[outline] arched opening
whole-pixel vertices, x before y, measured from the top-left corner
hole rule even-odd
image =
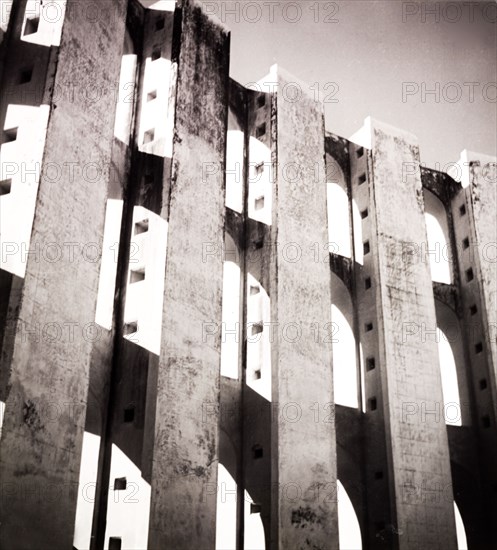
[[[459,509],[455,501],[454,503],[454,509],[456,525],[456,530],[458,550],[468,550],[468,547],[465,528]]]
[[[327,174],[327,197],[328,243],[330,252],[349,258],[351,257],[351,228],[349,210],[349,200],[347,190],[347,186],[343,172],[341,168],[338,164],[328,153],[326,156]]]
[[[239,263],[239,257],[237,248],[231,236],[226,232],[225,239],[225,248],[223,270],[222,318],[221,361],[221,375],[234,379],[238,379],[238,373],[240,333],[240,293],[241,273]]]
[[[442,202],[430,191],[423,189],[424,196],[425,216],[428,243],[426,252],[429,253],[432,281],[450,284],[452,283],[452,253],[450,243],[450,237],[446,210]]]
[[[437,323],[437,340],[439,356],[439,363],[444,403],[443,414],[446,423],[451,425],[458,426],[470,424],[470,417],[469,396],[462,336],[458,318],[451,308],[438,300],[435,300]]]
[[[261,517],[260,510],[260,506],[254,502],[249,493],[245,490],[244,497],[244,550],[265,550],[265,539],[264,526]]]
[[[332,299],[331,312],[332,326],[328,334],[332,341],[333,359],[334,399],[336,404],[358,408],[358,386],[356,340],[352,329],[353,323],[353,308],[351,298],[348,290],[343,283],[336,275],[331,274],[331,293]]]
[[[340,550],[362,550],[362,540],[359,522],[352,503],[344,487],[341,482],[337,480],[338,519],[339,531],[339,546]]]
[[[222,550],[235,549],[237,542],[237,486],[236,482],[225,467],[222,464],[218,464],[217,500],[216,519],[216,550]]]
[[[244,143],[245,136],[236,118],[230,108],[228,120],[228,128],[226,144],[226,193],[225,206],[239,213],[243,212],[243,192]]]

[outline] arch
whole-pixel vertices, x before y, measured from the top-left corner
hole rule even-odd
[[[244,495],[244,550],[265,550],[266,547],[264,526],[262,521],[260,512],[257,506],[254,502],[249,493],[245,490]]]
[[[425,216],[427,235],[427,251],[429,253],[432,281],[451,284],[453,280],[451,263],[453,256],[450,243],[450,236],[446,209],[442,202],[431,192],[423,188]]]
[[[227,232],[225,235],[225,244],[223,270],[222,315],[221,363],[221,375],[234,379],[238,379],[240,331],[240,292],[241,274],[238,250],[232,237]]]
[[[244,173],[244,160],[245,136],[232,110],[230,108],[228,119],[228,129],[226,143],[226,172],[225,176],[226,186],[226,193],[225,206],[239,213],[243,213],[243,193],[244,183],[243,179]]]
[[[332,334],[333,365],[334,397],[335,403],[346,406],[357,408],[358,404],[357,354],[355,336],[353,330],[353,307],[351,298],[348,290],[340,279],[332,272],[331,277],[331,287],[332,303],[331,308],[332,330],[327,334]]]
[[[456,531],[458,550],[468,550],[468,547],[466,533],[463,521],[458,506],[454,500],[454,509],[456,525]]]
[[[349,258],[351,257],[351,229],[349,207],[349,199],[347,189],[347,185],[343,171],[334,158],[328,154],[326,155],[327,185],[327,209],[328,239],[330,252]]]
[[[437,339],[444,406],[443,412],[446,423],[457,426],[470,424],[470,405],[463,342],[459,319],[449,306],[435,299],[437,326]]]
[[[339,534],[339,546],[340,550],[362,550],[362,539],[359,521],[355,512],[353,504],[342,483],[337,479],[338,514]]]
[[[228,471],[223,464],[219,463],[218,468],[216,522],[216,541],[215,546],[216,550],[225,550],[231,548],[236,548],[237,544],[237,484],[235,480]]]

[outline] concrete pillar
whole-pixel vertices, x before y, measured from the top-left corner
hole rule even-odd
[[[435,339],[436,319],[429,263],[419,252],[422,243],[427,243],[420,172],[411,169],[420,162],[417,141],[414,136],[370,119],[373,161],[369,184],[371,193],[370,208],[374,225],[370,241],[364,244],[364,255],[373,254],[376,272],[379,325],[365,323],[362,328],[365,334],[376,332],[379,342],[379,356],[383,401],[368,401],[368,410],[383,406],[386,421],[387,451],[395,524],[393,528],[399,549],[430,548],[456,549],[456,540],[447,431],[443,414],[443,401],[437,344]]]
[[[221,304],[223,259],[219,251],[223,245],[225,208],[224,177],[225,143],[228,101],[229,35],[226,30],[203,13],[198,1],[185,1],[182,7],[181,37],[176,102],[176,130],[173,148],[173,169],[170,200],[167,260],[165,279],[162,335],[158,382],[158,390],[152,474],[152,495],[149,540],[149,548],[169,549],[215,548],[216,486],[218,455],[218,424]]]
[[[72,548],[81,450],[85,422],[90,358],[92,347],[106,198],[107,194],[115,108],[113,88],[118,80],[126,14],[126,0],[102,4],[97,17],[88,18],[85,2],[68,2],[56,69],[55,87],[60,93],[51,105],[43,162],[57,168],[62,177],[54,178],[53,173],[41,173],[30,247],[33,252],[28,257],[12,352],[3,434],[0,447],[1,507],[2,524],[0,538],[2,548],[17,549]],[[97,101],[91,100],[94,89],[108,91]]]
[[[331,279],[329,263],[324,156],[324,123],[322,106],[305,93],[298,102],[290,102],[282,92],[284,85],[296,80],[280,73],[277,77],[278,84],[277,105],[273,112],[272,132],[276,139],[277,181],[274,189],[271,245],[272,253],[272,273],[270,286],[271,318],[275,328],[272,348],[273,398],[272,471],[273,491],[271,548],[307,548],[338,549],[338,531],[336,487],[336,449],[334,415],[331,341]]]

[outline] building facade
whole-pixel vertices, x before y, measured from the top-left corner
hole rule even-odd
[[[3,3],[0,55],[1,100],[0,265],[1,549],[157,549],[457,549],[465,539],[470,550],[493,548],[497,541],[496,172],[494,159],[465,151],[451,175],[422,167],[416,137],[370,118],[350,141],[325,131],[322,105],[306,93],[288,95],[285,90],[302,88],[296,79],[275,66],[266,78],[248,89],[229,78],[229,31],[196,1],[144,3],[136,0],[53,2],[20,0]]]

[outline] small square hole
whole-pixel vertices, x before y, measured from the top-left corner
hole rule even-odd
[[[365,148],[361,147],[356,150],[356,154],[357,158],[361,158],[364,154],[364,149]]]
[[[131,423],[134,421],[135,413],[135,408],[132,404],[124,409],[124,422],[127,423]]]
[[[132,284],[140,282],[144,280],[145,280],[145,271],[144,269],[140,269],[138,270],[130,270],[130,284]]]
[[[124,326],[124,335],[130,335],[136,333],[138,330],[138,323],[136,322],[129,322],[131,323],[126,323]]]
[[[155,27],[156,31],[158,31],[164,29],[165,24],[165,20],[162,16],[158,18],[155,23]]]
[[[262,513],[261,512],[261,505],[253,503],[251,503],[250,506],[250,514]]]
[[[263,332],[263,324],[262,322],[260,323],[256,323],[252,324],[251,330],[251,334],[254,335],[259,334]]]
[[[363,174],[359,176],[358,180],[358,184],[361,185],[366,182],[366,175],[364,172]]]
[[[470,305],[469,311],[470,309],[470,313],[473,317],[478,311],[477,307],[476,305],[472,305],[471,307]]]
[[[480,379],[479,384],[479,389],[481,390],[485,390],[487,387],[487,383],[486,379]]]
[[[134,234],[137,235],[148,231],[149,229],[149,221],[150,220],[146,219],[136,223],[135,224]]]
[[[375,358],[373,357],[368,357],[366,360],[366,371],[370,371],[374,369],[375,369]]]
[[[361,218],[364,219],[368,217],[368,209],[364,209],[366,210],[361,211]]]
[[[367,290],[370,289],[372,285],[372,282],[370,277],[367,277],[364,282],[366,291]]]
[[[121,550],[122,548],[122,539],[119,537],[110,537],[109,540],[109,544],[108,546],[109,550]]]
[[[127,486],[127,482],[126,477],[121,477],[123,478],[115,478],[114,483],[114,491],[126,490]]]
[[[385,522],[381,521],[379,522],[375,522],[375,529],[377,532],[385,530]]]
[[[255,295],[260,293],[260,287],[258,286],[252,286],[251,284],[250,289],[250,295]]]
[[[256,128],[256,138],[258,138],[263,137],[266,133],[266,125],[267,124],[263,123]]]
[[[153,61],[157,60],[161,58],[161,52],[160,48],[155,48],[157,49],[154,49],[151,55],[151,60]]]
[[[264,94],[262,94],[258,96],[257,101],[257,107],[260,108],[265,106],[266,104],[266,95]]]
[[[255,199],[255,210],[260,210],[264,208],[264,196],[262,196]]]
[[[482,417],[482,426],[485,428],[489,428],[491,423],[490,422],[490,417],[487,415],[486,415]]]
[[[254,380],[258,380],[261,379],[262,374],[261,373],[261,369],[258,369],[254,371]]]
[[[469,240],[469,238],[464,238],[462,242],[463,248],[464,249],[468,249],[470,245]]]
[[[369,241],[365,241],[363,245],[363,251],[365,255],[369,253],[370,251],[370,245]]]
[[[264,162],[261,162],[255,165],[255,173],[258,175],[262,174],[264,171]]]
[[[153,184],[155,179],[153,174],[152,174],[149,173],[144,175],[144,181],[146,185],[151,185]]]
[[[32,79],[33,69],[31,68],[27,68],[29,69],[22,70],[20,73],[19,80],[19,84],[24,84],[29,83]]]
[[[264,248],[263,247],[264,243],[263,239],[261,239],[259,240],[254,242],[254,247],[256,250]]]
[[[154,129],[153,129],[146,131],[144,134],[143,143],[146,144],[150,143],[154,141],[155,133]]]
[[[252,447],[253,458],[255,459],[259,459],[263,457],[263,448],[259,445],[257,444]]]
[[[482,352],[483,350],[483,344],[482,342],[478,342],[475,346],[475,353],[478,354]]]
[[[371,321],[370,323],[366,323],[365,326],[365,332],[369,332],[373,330],[373,324]]]
[[[0,196],[3,196],[9,194],[11,190],[12,180],[11,178],[0,181]]]
[[[464,204],[460,206],[459,210],[460,216],[464,216],[466,213],[466,208],[465,204]]]
[[[27,36],[35,33],[38,32],[40,17],[34,17],[30,18],[27,18],[26,21],[23,36]]]
[[[376,480],[380,480],[383,479],[383,472],[381,471],[377,471],[376,473],[375,471],[374,477]]]
[[[469,282],[473,280],[474,278],[474,274],[472,268],[469,268],[465,273],[466,277],[466,281]]]
[[[155,89],[147,94],[147,102],[149,102],[155,100],[157,97],[157,92]]]
[[[371,397],[373,398],[368,399],[368,410],[371,411],[375,411],[377,408],[377,401],[375,397]]]
[[[14,128],[8,129],[4,131],[4,141],[5,143],[9,143],[14,141],[17,139],[18,127]]]

